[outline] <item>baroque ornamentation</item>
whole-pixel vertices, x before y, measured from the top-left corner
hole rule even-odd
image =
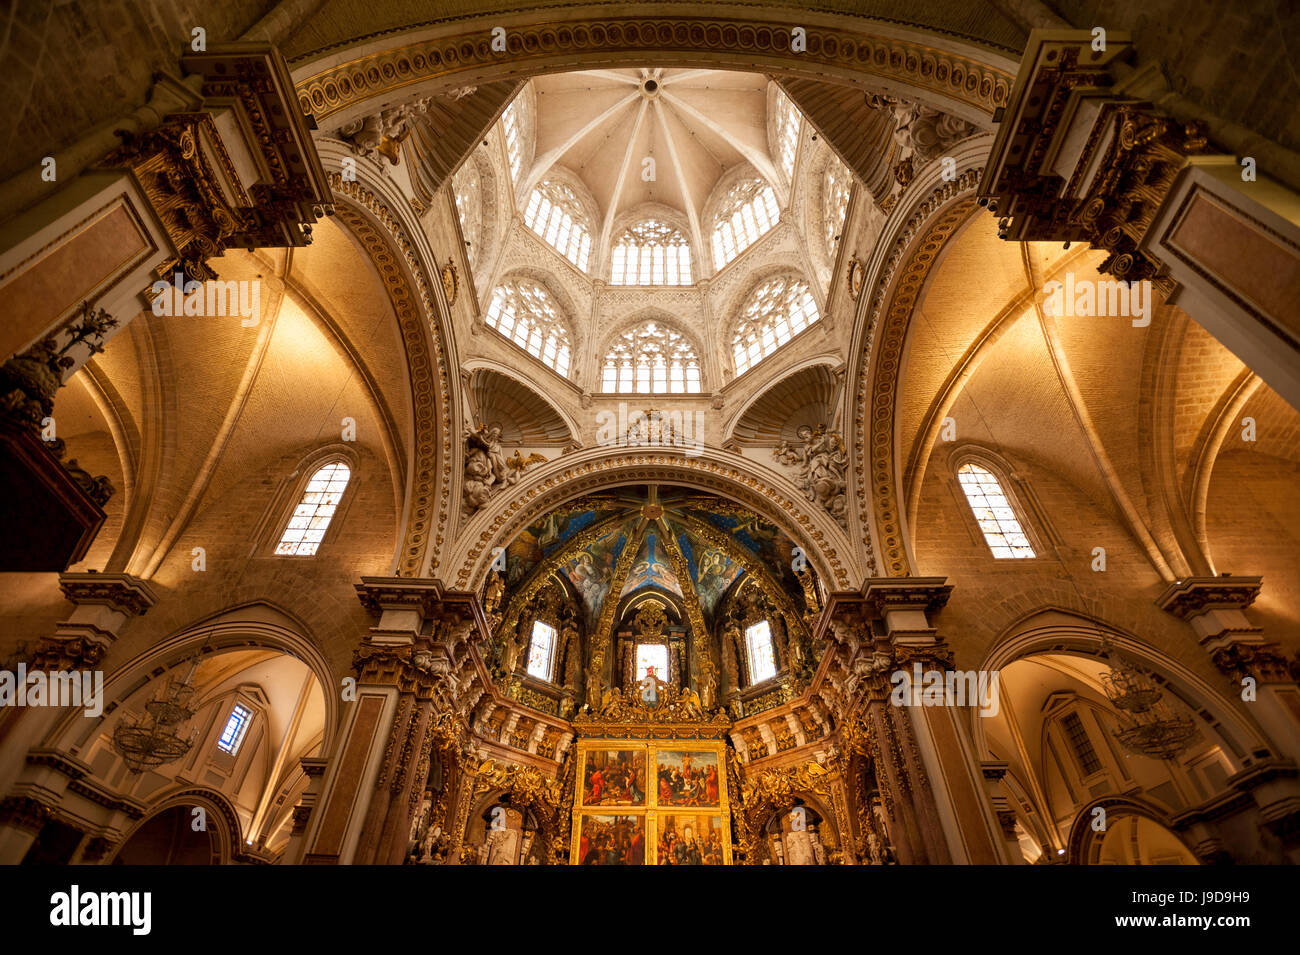
[[[525,459],[519,451],[508,460],[501,447],[501,430],[498,424],[465,432],[465,459],[462,489],[464,509],[470,513],[480,508],[495,494],[505,487],[515,484],[528,466],[547,461],[542,454],[532,453]]]
[[[960,141],[978,132],[973,124],[922,103],[893,96],[868,93],[866,97],[867,105],[874,109],[886,109],[893,113],[895,121],[894,139],[904,152],[905,159],[912,159],[917,168],[944,154]]]
[[[815,429],[803,424],[797,432],[801,447],[784,442],[772,454],[781,464],[798,469],[798,483],[809,501],[819,504],[828,511],[840,526],[847,530],[847,471],[849,460],[842,436],[837,432],[827,430],[823,424]]]

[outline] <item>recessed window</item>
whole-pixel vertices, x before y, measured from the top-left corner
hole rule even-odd
[[[1036,555],[1009,500],[1006,496],[996,476],[989,469],[968,462],[958,469],[959,482],[980,528],[995,558],[1003,559],[1032,558]]]
[[[605,356],[602,372],[602,391],[609,393],[633,393],[648,394],[671,393],[698,394],[701,390],[700,361],[690,341],[677,332],[651,320],[621,335],[611,346]]]
[[[453,178],[453,186],[454,198],[463,236],[467,243],[467,258],[471,267],[476,263],[480,247],[482,216],[480,197],[482,192],[482,178],[475,162],[471,159],[465,162]]]
[[[485,318],[485,323],[563,376],[567,376],[570,368],[571,350],[568,330],[552,297],[539,285],[525,281],[504,283],[495,290]]]
[[[637,647],[636,678],[638,682],[645,679],[651,673],[660,680],[667,682],[669,674],[668,663],[668,648],[666,644],[658,643],[641,643]]]
[[[775,676],[777,672],[770,625],[768,621],[764,620],[756,623],[747,628],[745,636],[751,683],[756,684]]]
[[[517,100],[511,102],[502,115],[502,124],[509,164],[513,181],[517,183],[521,171],[523,150],[522,133]]]
[[[534,622],[527,665],[527,673],[531,676],[550,681],[557,634],[555,627],[539,620]]]
[[[719,269],[729,263],[776,225],[779,220],[779,211],[774,193],[770,186],[758,179],[747,179],[735,183],[722,197],[715,212],[712,240],[714,266]]]
[[[836,252],[836,237],[842,234],[852,183],[851,175],[846,167],[836,159],[832,157],[828,163],[823,178],[824,238],[828,256],[833,259]]]
[[[590,256],[592,242],[585,209],[572,189],[561,182],[545,180],[536,187],[531,194],[524,213],[525,224],[535,233],[579,268],[585,270]]]
[[[1089,737],[1078,715],[1074,713],[1067,713],[1062,719],[1062,724],[1077,760],[1085,776],[1101,771],[1103,767],[1092,745]]]
[[[801,115],[788,96],[778,90],[777,97],[777,114],[776,145],[777,157],[787,181],[792,181],[800,133]]]
[[[243,741],[252,718],[252,712],[240,704],[236,704],[230,714],[217,744],[218,749],[231,755],[236,755]]]
[[[316,554],[325,533],[336,511],[350,477],[350,468],[342,462],[325,465],[313,474],[300,501],[282,534],[274,554],[282,556],[312,556]]]
[[[733,355],[738,375],[743,373],[787,343],[796,335],[819,320],[819,311],[808,284],[800,280],[782,277],[768,280],[760,284],[749,297],[741,311],[732,342]]]
[[[611,284],[624,285],[682,286],[691,284],[691,257],[689,243],[681,231],[666,223],[653,219],[648,219],[625,230],[615,243],[612,251]]]

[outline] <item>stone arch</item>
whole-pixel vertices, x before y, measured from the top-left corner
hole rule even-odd
[[[804,551],[829,590],[856,588],[865,574],[844,532],[829,513],[811,504],[789,481],[738,456],[706,448],[692,457],[678,452],[639,452],[632,450],[590,449],[564,456],[528,471],[520,482],[494,498],[464,526],[448,556],[448,574],[454,570],[456,577],[447,581],[458,590],[480,590],[493,558],[493,548],[513,539],[521,529],[560,503],[595,491],[629,484],[664,483],[710,492],[742,504],[787,533]]]
[[[1126,816],[1137,816],[1148,819],[1159,825],[1180,842],[1189,853],[1195,855],[1192,849],[1172,827],[1168,815],[1145,801],[1131,796],[1109,795],[1092,800],[1080,810],[1071,826],[1067,841],[1066,861],[1073,865],[1096,864],[1102,847],[1106,831],[1099,833],[1092,828],[1093,812],[1098,808],[1105,810],[1109,823],[1115,815]]]
[[[212,865],[222,865],[241,860],[243,853],[242,827],[235,809],[222,793],[206,787],[171,789],[151,803],[145,815],[138,820],[125,835],[105,864],[111,864],[136,834],[157,817],[173,809],[192,810],[203,809],[208,833],[212,843]]]

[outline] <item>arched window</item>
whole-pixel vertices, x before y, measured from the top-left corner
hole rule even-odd
[[[557,632],[554,626],[537,619],[534,623],[527,664],[527,674],[550,682],[557,641]]]
[[[553,299],[540,285],[526,281],[504,283],[495,290],[485,318],[487,324],[563,376],[567,377],[571,358],[571,345],[568,330]]]
[[[976,520],[995,558],[1032,558],[1036,556],[1011,503],[994,473],[986,467],[972,463],[964,463],[957,470],[958,479]]]
[[[532,192],[524,214],[526,225],[579,268],[585,270],[590,256],[592,242],[585,209],[572,189],[563,183],[545,179]]]
[[[757,684],[775,676],[777,671],[770,624],[766,619],[748,626],[745,634],[746,648],[751,684]]]
[[[776,98],[776,128],[775,143],[777,158],[788,182],[793,180],[794,167],[798,146],[801,121],[802,117],[792,101],[779,89]]]
[[[665,285],[674,286],[691,284],[691,255],[688,241],[679,229],[655,219],[647,219],[625,230],[613,247],[612,256],[611,285]]]
[[[522,166],[523,148],[523,137],[519,113],[518,98],[509,104],[502,115],[502,126],[511,173],[513,182],[518,182]]]
[[[350,468],[340,461],[320,467],[308,481],[304,494],[282,534],[274,554],[283,556],[310,556],[315,555],[341,499],[350,477]]]
[[[774,193],[770,186],[758,179],[744,179],[732,185],[722,197],[715,213],[712,243],[715,268],[723,268],[779,222],[779,211]]]
[[[807,283],[794,278],[778,277],[762,282],[750,296],[743,307],[733,338],[733,354],[737,374],[742,374],[808,327],[819,320],[819,311]]]
[[[472,268],[476,263],[480,249],[482,217],[481,199],[482,179],[476,163],[471,158],[462,165],[453,178],[453,192],[462,234],[468,245],[467,258]]]
[[[851,175],[846,167],[833,156],[827,164],[823,179],[823,191],[824,237],[828,256],[833,260],[836,250],[836,236],[841,236],[852,185]]]
[[[605,356],[602,375],[602,390],[606,392],[651,394],[662,393],[696,394],[701,392],[700,361],[687,337],[651,320],[617,337]]]

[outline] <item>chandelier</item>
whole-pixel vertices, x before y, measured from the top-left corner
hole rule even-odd
[[[135,775],[182,758],[192,748],[197,730],[191,730],[187,736],[183,736],[183,724],[193,717],[195,710],[190,705],[197,690],[192,681],[199,659],[197,652],[183,681],[170,677],[165,690],[156,698],[146,703],[144,716],[125,715],[114,730],[113,747]]]
[[[1164,692],[1150,672],[1120,656],[1103,634],[1102,649],[1110,668],[1099,677],[1105,693],[1119,715],[1121,728],[1112,733],[1126,749],[1137,754],[1164,760],[1173,760],[1185,752],[1201,735],[1190,715],[1182,715],[1164,700]]]

